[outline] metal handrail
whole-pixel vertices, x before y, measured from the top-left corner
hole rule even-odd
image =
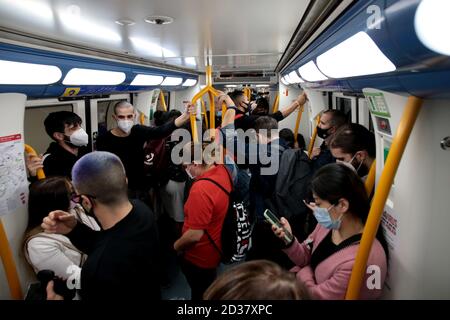
[[[209,64],[206,68],[206,86],[196,94],[193,98],[191,102],[195,105],[198,100],[205,94],[208,93],[210,105],[210,128],[213,129],[215,128],[215,111],[214,96],[218,96],[219,92],[214,88],[212,86],[212,69]],[[194,143],[198,143],[198,137],[196,119],[196,113],[191,113],[190,117],[191,129]],[[211,135],[214,136],[214,130],[211,130]]]
[[[319,123],[320,119],[320,113],[316,118],[316,124],[314,128],[313,134],[310,141],[308,149],[308,157],[311,158],[312,151],[314,147],[315,140],[317,135],[317,127]]]
[[[366,273],[366,267],[370,251],[377,232],[388,196],[397,170],[410,135],[424,100],[412,96],[409,97],[395,136],[392,143],[387,159],[378,184],[364,229],[360,244],[352,271],[346,295],[346,300],[355,300],[359,298],[360,291],[363,279]]]
[[[304,109],[304,108],[303,104],[298,111],[297,120],[296,118],[296,123],[294,131],[294,141],[297,142],[298,138],[298,133],[301,120]]]
[[[275,98],[274,103],[272,107],[272,113],[276,113],[278,111],[279,105],[279,94],[278,92]]]

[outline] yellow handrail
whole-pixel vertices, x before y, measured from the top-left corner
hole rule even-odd
[[[227,110],[227,106],[225,102],[222,103],[222,107],[221,120],[223,121],[224,116]]]
[[[209,126],[208,123],[207,111],[206,110],[205,102],[202,97],[202,99],[200,99],[202,111],[203,112],[206,126],[207,127]]]
[[[294,139],[296,143],[298,139],[298,134],[300,122],[301,122],[302,114],[304,110],[304,106],[301,106],[299,110],[298,111],[297,120],[296,118],[296,123],[294,131]]]
[[[215,112],[214,97],[219,95],[218,91],[212,87],[212,69],[209,64],[206,68],[206,86],[196,94],[193,98],[191,102],[195,105],[198,100],[205,94],[208,93],[210,105],[210,128],[213,129],[215,128]],[[198,143],[198,137],[196,120],[195,113],[190,115],[190,119],[191,127],[193,138],[194,143]],[[210,132],[214,135],[214,129]]]
[[[161,102],[162,106],[165,112],[166,110],[167,112],[167,107],[164,95],[162,90],[160,90],[159,98]]]
[[[139,120],[141,125],[144,125],[145,123],[145,117],[144,113],[141,113],[140,116]]]
[[[25,153],[35,156],[37,156],[37,154],[35,150],[29,145],[26,144],[24,145],[25,149]],[[45,174],[42,168],[39,169],[38,168],[36,173],[39,180],[44,179],[45,179]]]
[[[376,164],[376,160],[374,160],[371,166],[367,177],[365,183],[365,187],[367,195],[370,197],[371,194],[373,190],[375,182]]]
[[[320,119],[320,113],[316,118],[316,124],[314,128],[313,134],[309,144],[308,151],[308,157],[311,158],[311,154],[314,147],[315,140],[317,135],[317,127],[319,123]]]
[[[249,101],[251,98],[251,89],[247,87],[244,87],[244,94],[247,98]]]
[[[366,273],[366,268],[368,257],[380,223],[384,208],[387,199],[397,170],[408,140],[424,100],[412,96],[409,97],[394,139],[377,187],[365,226],[360,245],[355,261],[349,283],[346,296],[346,300],[354,300],[358,299],[363,279]]]
[[[12,299],[19,300],[23,298],[20,282],[14,259],[5,230],[3,224],[0,219],[0,255],[2,260],[5,273],[9,286],[10,292]]]
[[[272,109],[272,113],[276,113],[278,111],[279,105],[279,93],[277,93]]]

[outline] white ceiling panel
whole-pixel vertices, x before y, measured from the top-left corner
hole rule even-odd
[[[306,0],[173,0],[94,0],[0,0],[0,26],[57,40],[114,52],[126,53],[132,56],[203,71],[207,57],[211,58],[214,71],[273,70],[296,28],[310,1]],[[145,18],[153,15],[169,16],[174,19],[173,23],[165,25],[157,25],[146,23]],[[132,20],[135,24],[128,26],[122,26],[114,22],[120,19]]]

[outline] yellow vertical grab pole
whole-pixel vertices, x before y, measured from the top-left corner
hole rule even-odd
[[[278,111],[279,105],[279,93],[277,93],[272,109],[272,113],[276,113]]]
[[[0,219],[0,255],[2,260],[5,273],[8,283],[12,299],[21,300],[23,297],[21,288],[18,274],[14,260],[13,256],[5,230],[3,224]]]
[[[143,125],[145,124],[145,117],[144,113],[141,113],[139,119],[140,124]]]
[[[365,274],[368,257],[379,226],[386,201],[388,196],[397,170],[408,140],[424,100],[416,97],[409,97],[394,139],[377,187],[365,226],[360,245],[352,271],[346,295],[346,300],[353,300],[358,299],[361,287]]]
[[[298,133],[303,111],[304,111],[304,106],[301,106],[299,110],[298,111],[297,120],[296,118],[296,123],[294,131],[294,141],[297,142]]]
[[[227,110],[227,106],[225,102],[222,103],[222,107],[221,120],[223,121],[224,116]]]
[[[29,145],[26,144],[24,145],[25,149],[25,153],[35,156],[37,156],[37,154],[35,150]],[[45,174],[42,168],[38,169],[36,174],[38,179],[38,180],[45,179]]]
[[[369,197],[373,190],[375,182],[376,164],[376,160],[374,160],[371,166],[367,177],[365,182],[365,186],[366,192]]]
[[[312,151],[314,147],[315,140],[317,135],[317,127],[319,123],[320,119],[320,113],[316,118],[316,124],[314,128],[313,134],[310,141],[308,149],[308,157],[311,158]]]
[[[202,97],[202,99],[200,99],[202,111],[204,115],[205,123],[206,127],[209,127],[207,113],[206,109],[205,102]]]
[[[165,112],[166,110],[167,112],[167,107],[164,95],[162,90],[160,90],[159,98],[161,102],[162,106]]]

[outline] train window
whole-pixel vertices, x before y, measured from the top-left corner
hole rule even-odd
[[[352,120],[352,101],[349,99],[348,98],[336,97],[336,109],[342,111],[346,116],[348,122],[351,122]]]
[[[73,112],[73,104],[63,104],[65,105],[29,107],[25,109],[24,129],[24,133],[25,143],[31,145],[35,149],[38,154],[44,153],[47,149],[49,145],[53,140],[49,137],[45,130],[44,121],[48,114],[52,112],[63,111],[68,111]]]
[[[115,127],[116,127],[116,125],[115,121],[113,121],[112,115],[114,111],[113,109],[116,103],[120,102],[121,101],[126,101],[126,99],[121,99],[117,100],[99,101],[97,104],[97,109],[98,129],[98,133],[99,135],[105,133],[109,130]]]

